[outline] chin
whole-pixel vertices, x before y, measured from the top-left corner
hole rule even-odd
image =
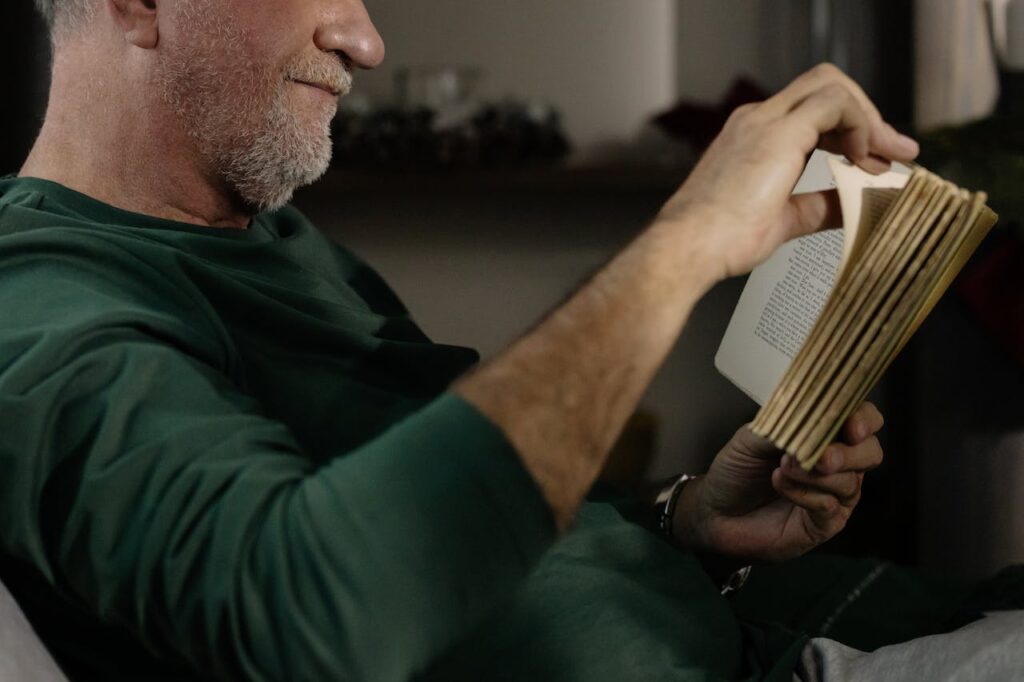
[[[315,163],[302,166],[265,166],[262,172],[233,185],[239,196],[252,213],[272,212],[281,209],[290,202],[296,190],[314,183],[321,178],[329,167],[330,159],[330,151]]]
[[[292,118],[291,125],[265,128],[245,149],[235,148],[222,166],[222,176],[242,203],[253,213],[273,211],[281,208],[289,202],[297,189],[312,184],[322,177],[330,165],[332,148],[328,125],[318,123],[314,134],[309,126],[295,125],[300,122]]]

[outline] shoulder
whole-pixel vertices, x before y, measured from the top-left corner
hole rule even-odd
[[[191,350],[216,365],[230,364],[222,333],[194,291],[195,285],[178,269],[162,266],[161,261],[147,258],[146,250],[111,231],[66,220],[57,219],[20,229],[4,229],[5,221],[0,219],[0,317],[6,321],[0,333],[0,348],[16,338],[20,345],[42,337],[61,338],[69,345],[100,330],[133,329]]]

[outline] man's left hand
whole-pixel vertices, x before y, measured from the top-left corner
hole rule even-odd
[[[686,548],[747,560],[779,561],[801,555],[831,538],[844,528],[860,498],[864,474],[882,463],[883,453],[876,435],[883,425],[883,416],[873,404],[866,403],[843,425],[841,441],[831,444],[812,472],[804,471],[791,455],[785,455],[766,440],[754,435],[747,426],[742,427],[716,457],[707,475],[685,485],[676,508],[673,525],[677,540]]]

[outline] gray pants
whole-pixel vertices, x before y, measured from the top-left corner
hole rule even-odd
[[[804,650],[793,682],[873,682],[883,680],[890,682],[913,681],[942,682],[1003,682],[1024,679],[1024,611],[992,612],[985,618],[950,633],[921,638],[900,644],[884,647],[870,653],[861,652],[825,638],[814,638]]]
[[[66,679],[36,635],[17,604],[5,587],[0,582],[0,682],[66,682]]]

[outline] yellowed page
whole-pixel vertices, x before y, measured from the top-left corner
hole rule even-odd
[[[839,274],[845,271],[849,263],[859,256],[873,231],[898,192],[907,185],[910,176],[898,170],[891,170],[878,175],[870,174],[842,157],[830,157],[829,164],[839,196],[844,228],[844,256]],[[882,190],[877,192],[870,192],[865,190]]]
[[[830,406],[842,401],[843,396],[857,391],[869,350],[874,347],[875,339],[884,336],[893,323],[892,315],[908,293],[921,272],[940,255],[939,251],[963,204],[956,187],[931,176],[940,192],[938,201],[932,202],[925,212],[912,217],[909,222],[911,236],[909,240],[889,240],[890,258],[879,268],[884,278],[869,291],[862,292],[864,296],[874,299],[860,333],[846,336],[841,346],[829,356],[831,366],[835,367],[835,372],[823,376],[823,389],[810,407],[806,419],[795,432],[782,443],[794,453],[803,454],[812,449],[818,434],[829,428],[828,417]]]
[[[831,156],[828,160],[840,198],[844,219],[844,253],[832,291],[814,327],[803,343],[803,347],[777,384],[772,396],[755,418],[752,429],[760,435],[769,435],[780,428],[785,410],[793,404],[792,396],[803,384],[812,352],[832,333],[834,327],[821,323],[842,318],[835,310],[842,305],[836,293],[844,289],[852,268],[848,266],[862,256],[865,246],[879,219],[889,219],[902,213],[902,208],[909,200],[909,195],[897,198],[886,191],[901,186],[906,187],[910,181],[909,168],[901,167],[882,176],[873,176],[850,164]],[[864,211],[865,203],[870,210]],[[865,194],[870,199],[865,202]]]
[[[998,215],[985,205],[980,216],[976,222],[970,237],[964,244],[948,270],[944,273],[938,285],[931,294],[916,318],[899,344],[900,351],[931,312],[983,240],[998,221]]]
[[[835,302],[823,315],[803,355],[800,368],[792,377],[793,382],[784,388],[778,404],[780,410],[775,419],[769,436],[776,442],[781,443],[791,439],[813,403],[815,395],[822,390],[840,358],[835,354],[836,346],[859,331],[870,313],[866,308],[869,302],[862,292],[869,290],[881,276],[879,257],[885,250],[885,240],[868,239],[866,243],[857,247],[860,252],[845,271],[831,297]],[[905,192],[887,215],[882,225],[873,229],[871,235],[889,231],[894,226],[904,225],[907,219],[929,195],[929,172],[919,169],[908,184]]]
[[[957,262],[961,266],[966,262],[965,249],[973,250],[980,242],[979,236],[987,232],[993,214],[984,207],[985,194],[977,194],[972,197],[970,207],[947,233],[947,237],[927,265],[915,279],[914,283],[891,316],[887,333],[880,335],[858,369],[858,375],[850,380],[859,386],[859,390],[840,404],[833,404],[822,418],[819,433],[797,455],[804,467],[810,469],[837,433],[843,422],[864,399],[896,355],[896,349],[904,343],[908,329],[917,321],[924,304],[930,300],[940,281],[952,281],[950,274]]]

